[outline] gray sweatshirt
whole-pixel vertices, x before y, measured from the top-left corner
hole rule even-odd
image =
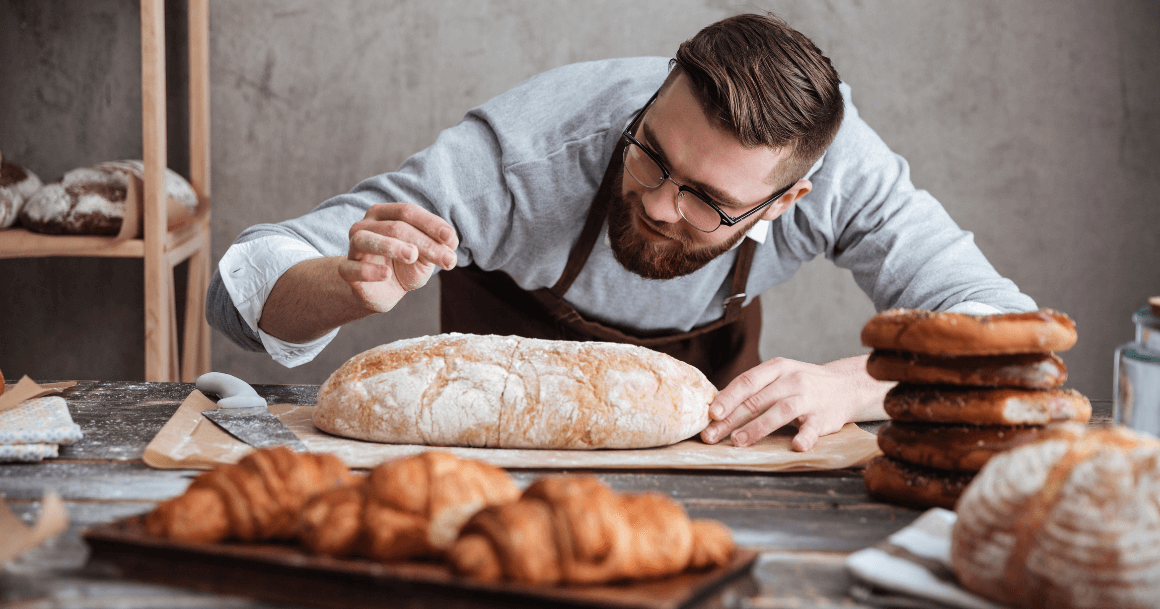
[[[651,57],[608,60],[567,65],[536,76],[467,113],[461,123],[442,132],[433,145],[408,159],[399,170],[365,179],[350,192],[329,199],[304,216],[276,224],[259,224],[243,231],[217,267],[207,298],[208,322],[244,348],[267,351],[286,366],[307,362],[333,338],[334,332],[308,345],[290,345],[257,330],[263,303],[274,283],[291,265],[307,258],[347,254],[349,228],[376,202],[409,202],[445,218],[459,234],[458,264],[505,271],[526,291],[553,285],[560,276],[622,130],[667,76],[668,59]],[[774,222],[760,222],[748,235],[759,241],[746,291],[750,298],[789,279],[802,264],[821,254],[849,271],[877,309],[906,308],[969,310],[969,302],[988,312],[1034,310],[1037,304],[996,272],[976,246],[971,233],[961,230],[931,194],[912,186],[907,161],[892,152],[858,114],[844,83],[845,117],[832,146],[810,172],[813,189]],[[736,248],[689,275],[665,281],[643,279],[617,264],[606,241],[599,239],[586,265],[564,298],[589,317],[645,331],[684,331],[722,316]]]

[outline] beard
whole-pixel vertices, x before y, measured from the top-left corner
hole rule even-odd
[[[616,179],[610,196],[608,216],[608,233],[612,251],[617,262],[631,272],[647,279],[665,280],[690,274],[702,268],[711,261],[734,247],[759,218],[754,219],[724,242],[706,245],[693,243],[680,227],[669,223],[658,224],[654,222],[649,225],[670,239],[664,242],[653,242],[640,233],[632,210],[643,210],[643,204],[638,193],[633,192],[623,195],[623,170]]]

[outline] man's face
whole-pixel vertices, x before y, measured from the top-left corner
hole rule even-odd
[[[764,147],[745,149],[734,136],[710,122],[691,90],[684,75],[679,75],[658,97],[639,122],[635,135],[640,142],[658,154],[674,180],[708,195],[730,216],[736,217],[765,201],[780,188],[769,179],[785,152]],[[723,225],[710,234],[700,231],[683,220],[676,206],[677,187],[667,180],[653,190],[643,186],[621,169],[614,178],[609,214],[609,236],[615,258],[628,270],[649,279],[667,279],[692,273],[734,246],[759,219],[775,219],[802,193],[797,186],[762,212],[733,227]]]

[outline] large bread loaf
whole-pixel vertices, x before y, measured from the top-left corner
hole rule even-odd
[[[962,586],[991,599],[1013,607],[1065,609],[1160,608],[1160,443],[1154,437],[1136,434],[1121,427],[1090,430],[1075,422],[1052,427],[1037,441],[992,458],[968,488],[955,507],[959,515],[952,534],[952,567]]]
[[[669,356],[642,347],[596,342],[551,341],[504,336],[446,334],[399,341],[363,352],[342,365],[320,388],[313,422],[321,430],[338,435],[379,442],[448,446],[579,449],[652,447],[671,444],[696,435],[708,424],[708,408],[716,390],[699,370]]]

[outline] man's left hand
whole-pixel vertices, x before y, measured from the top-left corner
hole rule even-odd
[[[710,408],[711,423],[700,435],[706,443],[715,443],[729,435],[735,446],[742,447],[750,445],[789,423],[796,423],[798,431],[792,442],[793,449],[800,451],[809,451],[821,436],[837,432],[848,422],[886,419],[882,401],[886,393],[895,383],[873,380],[865,371],[867,354],[820,365],[779,358],[769,360],[740,375],[718,394]]]

